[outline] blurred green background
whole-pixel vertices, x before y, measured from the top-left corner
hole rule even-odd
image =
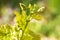
[[[45,8],[43,12],[41,12],[41,14],[43,17],[41,20],[37,21],[37,20],[35,20],[35,19],[31,20],[31,21],[28,26],[29,26],[29,30],[30,32],[29,32],[31,35],[34,35],[35,38],[38,38],[33,40],[39,40],[40,37],[39,36],[41,35],[41,40],[60,40],[60,0],[29,0],[28,2],[27,0],[0,0],[0,26],[1,24],[5,24],[8,23],[8,24],[14,25],[15,21],[14,21],[14,17],[16,16],[14,15],[14,10],[20,11],[19,3],[22,3],[23,2],[26,5],[26,8],[30,1],[31,4],[33,5],[33,4],[37,4],[39,7],[45,7]],[[34,34],[35,34],[35,35]],[[52,37],[52,38],[51,38]]]

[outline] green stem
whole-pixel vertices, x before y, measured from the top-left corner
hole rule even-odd
[[[22,35],[20,39],[21,40],[22,40],[26,29],[28,24],[30,21],[29,20],[25,21],[27,22],[23,31],[22,30]]]

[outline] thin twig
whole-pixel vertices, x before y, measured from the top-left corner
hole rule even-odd
[[[22,30],[22,35],[20,39],[21,40],[22,40],[23,37],[26,29],[29,22],[29,21],[29,20],[25,22],[27,22],[23,31]]]

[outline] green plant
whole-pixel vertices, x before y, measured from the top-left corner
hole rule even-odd
[[[33,5],[29,3],[26,7],[26,4],[22,3],[20,3],[20,7],[21,11],[20,12],[16,11],[14,11],[15,16],[16,15],[15,19],[16,17],[16,24],[13,26],[8,25],[10,24],[2,25],[0,27],[0,40],[40,40],[40,36],[36,35],[34,35],[34,33],[30,31],[29,32],[28,26],[29,22],[33,19],[40,20],[42,17],[40,14],[41,11],[43,11],[44,7],[40,8],[35,4],[33,4]],[[33,36],[32,37],[32,35],[33,35]],[[35,37],[35,38],[34,39],[34,37]]]
[[[29,30],[26,29],[28,29],[28,25],[31,20],[34,19],[40,20],[42,17],[40,14],[40,11],[44,9],[38,8],[36,4],[33,5],[29,4],[27,8],[23,3],[20,3],[21,11],[20,13],[15,11],[16,17],[16,21],[21,29],[22,31],[22,35],[20,40],[23,40],[24,36],[23,38],[24,34],[27,34],[25,33]],[[28,40],[27,38],[26,40]]]

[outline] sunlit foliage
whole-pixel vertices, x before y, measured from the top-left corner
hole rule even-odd
[[[39,20],[43,19],[42,18],[42,16],[40,14],[41,11],[43,11],[44,7],[39,8],[38,5],[34,4],[33,5],[29,3],[27,4],[29,5],[27,5],[23,3],[19,3],[20,7],[20,10],[22,11],[16,11],[15,9],[14,14],[17,16],[15,18],[16,22],[14,26],[8,25],[10,24],[1,25],[0,28],[0,40],[40,40],[40,36],[36,35],[31,31],[28,29],[28,25],[32,19]]]

